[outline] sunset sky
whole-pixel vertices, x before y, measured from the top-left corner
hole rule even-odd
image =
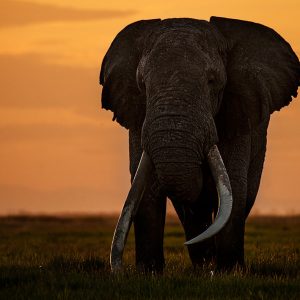
[[[101,88],[98,84],[99,69],[103,57],[115,35],[126,25],[139,19],[180,17],[189,17],[208,20],[211,15],[235,18],[257,22],[273,28],[289,42],[299,57],[300,53],[300,0],[250,0],[246,1],[234,0],[221,1],[213,0],[194,1],[184,0],[121,1],[77,0],[41,0],[27,1],[1,0],[0,5],[0,146],[0,214],[17,213],[119,213],[127,194],[130,184],[128,157],[128,132],[112,120],[112,113],[101,110],[100,101]],[[272,115],[268,138],[268,149],[261,187],[253,212],[264,214],[300,214],[300,190],[299,186],[300,154],[300,102],[296,98],[289,107]]]

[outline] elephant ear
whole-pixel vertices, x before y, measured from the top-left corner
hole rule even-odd
[[[115,38],[112,43],[103,60],[100,73],[100,83],[103,87],[102,92],[102,108],[110,110],[114,113],[113,119],[126,128],[140,125],[144,118],[145,114],[145,98],[141,93],[137,85],[136,76],[137,67],[142,55],[145,39],[150,33],[153,26],[159,22],[159,18],[154,20],[140,21],[131,24],[124,28]]]
[[[228,42],[227,69],[227,81],[220,110],[216,119],[217,126],[223,130],[219,130],[228,137],[248,133],[251,129],[256,127],[272,113],[279,110],[291,102],[292,96],[296,97],[298,86],[300,83],[300,67],[299,60],[288,43],[278,34],[274,30],[262,25],[250,22],[224,18],[212,17],[209,21],[216,26]]]

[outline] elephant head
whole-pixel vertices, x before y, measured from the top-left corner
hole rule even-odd
[[[229,180],[216,145],[220,139],[227,139],[248,133],[266,119],[273,112],[288,104],[297,93],[300,73],[299,61],[288,43],[273,30],[260,24],[237,20],[212,17],[209,22],[192,19],[147,20],[134,23],[126,27],[117,35],[104,58],[101,69],[100,82],[103,86],[102,95],[102,107],[113,111],[114,115],[113,119],[129,130],[141,127],[141,146],[144,151],[130,191],[117,226],[112,247],[111,260],[113,270],[120,267],[123,249],[133,216],[138,207],[138,203],[151,172],[156,172],[159,183],[166,196],[181,201],[194,202],[198,197],[202,187],[202,164],[207,161],[215,180],[220,200],[219,213],[213,225],[192,242],[197,242],[215,234],[224,226],[230,215],[232,203],[232,199]]]

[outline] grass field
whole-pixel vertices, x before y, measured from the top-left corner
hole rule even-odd
[[[247,265],[246,272],[236,271],[230,274],[212,274],[209,265],[200,270],[193,270],[183,243],[184,239],[182,229],[175,219],[169,217],[165,232],[165,245],[166,267],[164,275],[144,275],[136,273],[134,269],[134,239],[131,231],[125,252],[126,271],[121,275],[111,275],[109,269],[109,254],[112,235],[116,218],[100,217],[32,217],[20,216],[0,218],[0,299],[140,299],[144,298],[149,299],[300,299],[300,217],[288,217],[284,218],[266,217],[250,218],[247,224],[245,241]]]

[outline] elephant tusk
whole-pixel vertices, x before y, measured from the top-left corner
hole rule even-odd
[[[225,226],[229,219],[231,214],[233,202],[232,193],[229,178],[221,156],[218,149],[215,144],[210,150],[207,157],[208,161],[216,186],[218,194],[219,206],[217,214],[214,223],[202,233],[196,237],[186,242],[185,241],[185,245],[191,245],[205,240],[215,235]]]
[[[131,187],[119,218],[114,234],[111,247],[110,260],[111,271],[114,272],[120,271],[122,268],[122,258],[124,249],[129,231],[134,217],[144,193],[147,183],[151,174],[152,166],[151,161],[145,150],[142,155],[135,175]]]

